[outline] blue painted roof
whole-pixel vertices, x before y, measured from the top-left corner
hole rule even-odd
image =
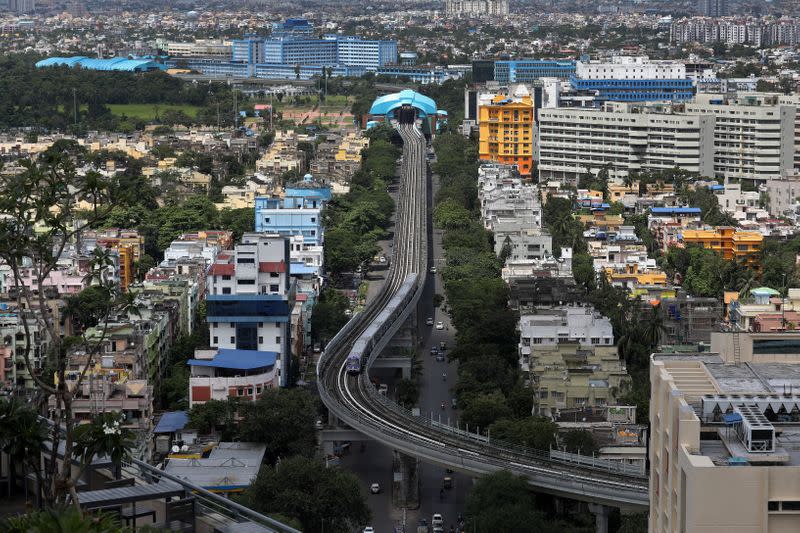
[[[34,65],[38,68],[57,66],[67,66],[71,68],[78,66],[86,69],[100,71],[121,71],[130,72],[152,70],[156,69],[163,70],[166,68],[163,64],[157,63],[149,59],[129,59],[125,57],[116,57],[108,59],[103,59],[91,58],[84,56],[74,56],[72,57],[52,57],[39,61]]]
[[[249,370],[258,368],[274,366],[278,356],[277,352],[250,350],[226,349],[219,349],[214,358],[210,360],[205,360],[191,359],[186,362],[190,366],[196,366],[220,368],[239,370]]]
[[[290,275],[314,274],[318,273],[319,269],[318,267],[310,266],[303,263],[292,262],[290,265]]]
[[[189,420],[187,411],[177,411],[173,412],[165,412],[160,419],[153,433],[171,433],[183,429],[188,423]]]
[[[654,214],[700,214],[702,209],[694,207],[653,207],[650,211]]]
[[[400,92],[387,95],[378,98],[374,101],[370,110],[370,115],[386,115],[395,109],[404,105],[409,105],[418,109],[424,116],[435,115],[437,111],[436,103],[430,98],[414,91],[407,89]]]

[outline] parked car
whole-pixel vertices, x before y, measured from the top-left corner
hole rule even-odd
[[[372,483],[370,487],[370,492],[373,494],[379,494],[381,491],[380,485],[377,483]]]
[[[434,345],[430,350],[431,355],[437,356],[439,353],[439,351]]]
[[[363,533],[375,533],[375,531],[373,527],[372,526],[368,526],[364,528]]]
[[[442,330],[444,329],[444,325],[442,321],[438,321],[435,326],[437,330]]]
[[[426,320],[426,325],[428,326],[432,326],[434,325],[434,321],[432,317],[428,317]]]
[[[444,526],[444,522],[443,517],[440,513],[435,513],[432,518],[431,523],[434,528],[438,527],[442,527]]]
[[[434,266],[433,265],[430,269],[430,273],[435,274],[436,274],[437,270],[438,269]]]
[[[445,341],[441,341],[439,346],[439,350],[441,351],[445,351],[447,348],[446,342]]]
[[[444,354],[441,352],[437,352],[435,360],[438,362],[444,362],[445,360]]]

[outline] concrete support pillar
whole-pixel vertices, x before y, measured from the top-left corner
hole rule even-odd
[[[392,501],[395,508],[417,509],[419,506],[419,462],[416,458],[394,451],[393,456],[393,474]]]
[[[609,515],[611,511],[611,508],[603,505],[590,503],[588,507],[590,512],[595,515],[596,523],[596,533],[608,533],[609,529]]]

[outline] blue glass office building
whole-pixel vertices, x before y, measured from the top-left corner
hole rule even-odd
[[[495,61],[494,68],[494,79],[501,83],[529,83],[543,77],[567,78],[574,75],[576,70],[575,62],[571,61],[527,59],[519,60],[507,60]]]
[[[689,79],[629,79],[625,80],[609,79],[580,79],[572,76],[569,81],[573,89],[579,93],[594,95],[598,104],[604,101],[638,102],[657,101],[679,101],[690,100],[694,95],[693,81]]]

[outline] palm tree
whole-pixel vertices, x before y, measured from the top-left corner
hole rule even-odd
[[[649,347],[654,348],[660,341],[662,333],[666,333],[666,328],[663,322],[663,318],[660,312],[661,302],[653,306],[647,316],[646,320],[641,328],[642,338],[643,342]]]
[[[13,397],[11,400],[0,400],[0,450],[8,454],[10,471],[9,482],[12,487],[16,482],[16,467],[21,465],[24,471],[29,467],[33,470],[37,480],[37,487],[42,487],[42,477],[39,462],[41,452],[47,439],[47,429],[33,409]]]

